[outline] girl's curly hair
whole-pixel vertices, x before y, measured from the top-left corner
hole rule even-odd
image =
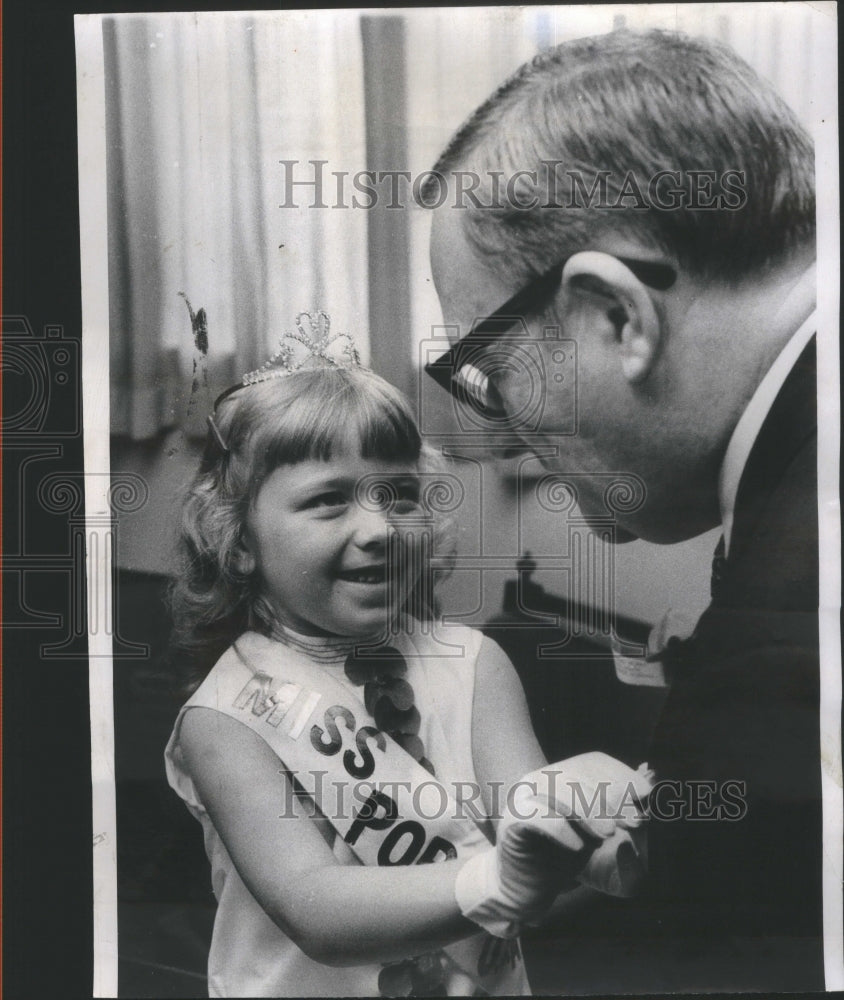
[[[321,369],[304,371],[245,387],[221,402],[213,418],[227,449],[209,432],[199,469],[184,498],[178,547],[178,569],[169,593],[173,624],[169,657],[181,676],[183,693],[192,691],[235,638],[250,627],[269,634],[273,627],[273,613],[261,596],[257,573],[241,573],[239,553],[247,516],[265,479],[278,467],[310,459],[329,460],[335,451],[353,450],[366,459],[416,463],[423,474],[444,472],[443,462],[424,445],[408,400],[394,387],[367,368]],[[409,597],[405,610],[418,616],[432,617],[435,609],[427,600],[420,601],[420,592],[429,593],[430,588],[418,588]],[[450,551],[448,524],[441,519],[435,523],[435,546],[439,555]]]

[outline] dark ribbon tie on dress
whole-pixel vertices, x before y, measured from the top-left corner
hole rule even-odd
[[[419,736],[421,717],[416,705],[413,688],[406,679],[408,666],[405,657],[392,646],[378,647],[378,655],[349,653],[345,661],[345,673],[354,685],[363,685],[365,707],[373,718],[378,730],[388,735],[430,774],[435,775],[434,767],[425,754],[425,748]],[[378,986],[381,997],[424,997],[445,995],[445,966],[443,952],[434,952],[384,966],[379,973]]]

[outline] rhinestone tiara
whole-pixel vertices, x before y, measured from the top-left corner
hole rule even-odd
[[[359,353],[351,336],[347,333],[330,334],[330,317],[322,309],[300,313],[296,318],[296,331],[286,333],[279,341],[280,349],[258,369],[243,375],[242,382],[244,386],[290,375],[302,370],[321,367],[342,368],[360,367],[361,363]]]
[[[296,331],[283,334],[279,341],[279,350],[258,369],[244,374],[240,382],[228,388],[218,396],[214,403],[214,412],[207,417],[209,428],[220,449],[226,454],[230,451],[214,419],[214,414],[220,402],[235,392],[247,386],[274,379],[286,377],[300,371],[315,370],[320,368],[349,369],[362,366],[360,356],[353,339],[349,333],[330,334],[330,317],[322,309],[300,312],[295,319]],[[194,314],[188,301],[193,325]]]

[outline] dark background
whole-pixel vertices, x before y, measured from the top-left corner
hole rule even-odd
[[[10,998],[85,995],[91,991],[91,818],[87,667],[84,658],[43,660],[41,645],[60,639],[55,630],[3,627],[3,772],[4,994]],[[78,344],[81,329],[77,195],[73,26],[68,8],[37,2],[7,2],[3,6],[3,315],[25,316],[34,332],[49,324],[63,325],[65,338]],[[64,571],[32,573],[10,567],[8,554],[38,548],[49,554],[57,519],[43,508],[21,477],[21,460],[40,444],[55,444],[62,454],[48,460],[59,470],[78,474],[84,461],[81,436],[58,439],[50,432],[73,423],[80,396],[73,390],[50,400],[49,426],[33,427],[14,450],[7,434],[3,458],[4,623],[22,620],[20,585],[27,576],[28,604],[66,615],[73,582]],[[4,417],[19,411],[30,386],[4,365]],[[27,543],[20,537],[21,517],[25,511]],[[9,322],[4,322],[4,352],[8,350]],[[63,539],[55,539],[54,552],[64,552]]]

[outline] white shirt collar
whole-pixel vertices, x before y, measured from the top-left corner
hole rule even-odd
[[[724,554],[728,554],[736,499],[740,481],[752,448],[778,394],[805,347],[817,330],[817,318],[814,310],[791,337],[773,363],[746,407],[730,439],[721,467],[719,477],[719,498],[725,549]]]

